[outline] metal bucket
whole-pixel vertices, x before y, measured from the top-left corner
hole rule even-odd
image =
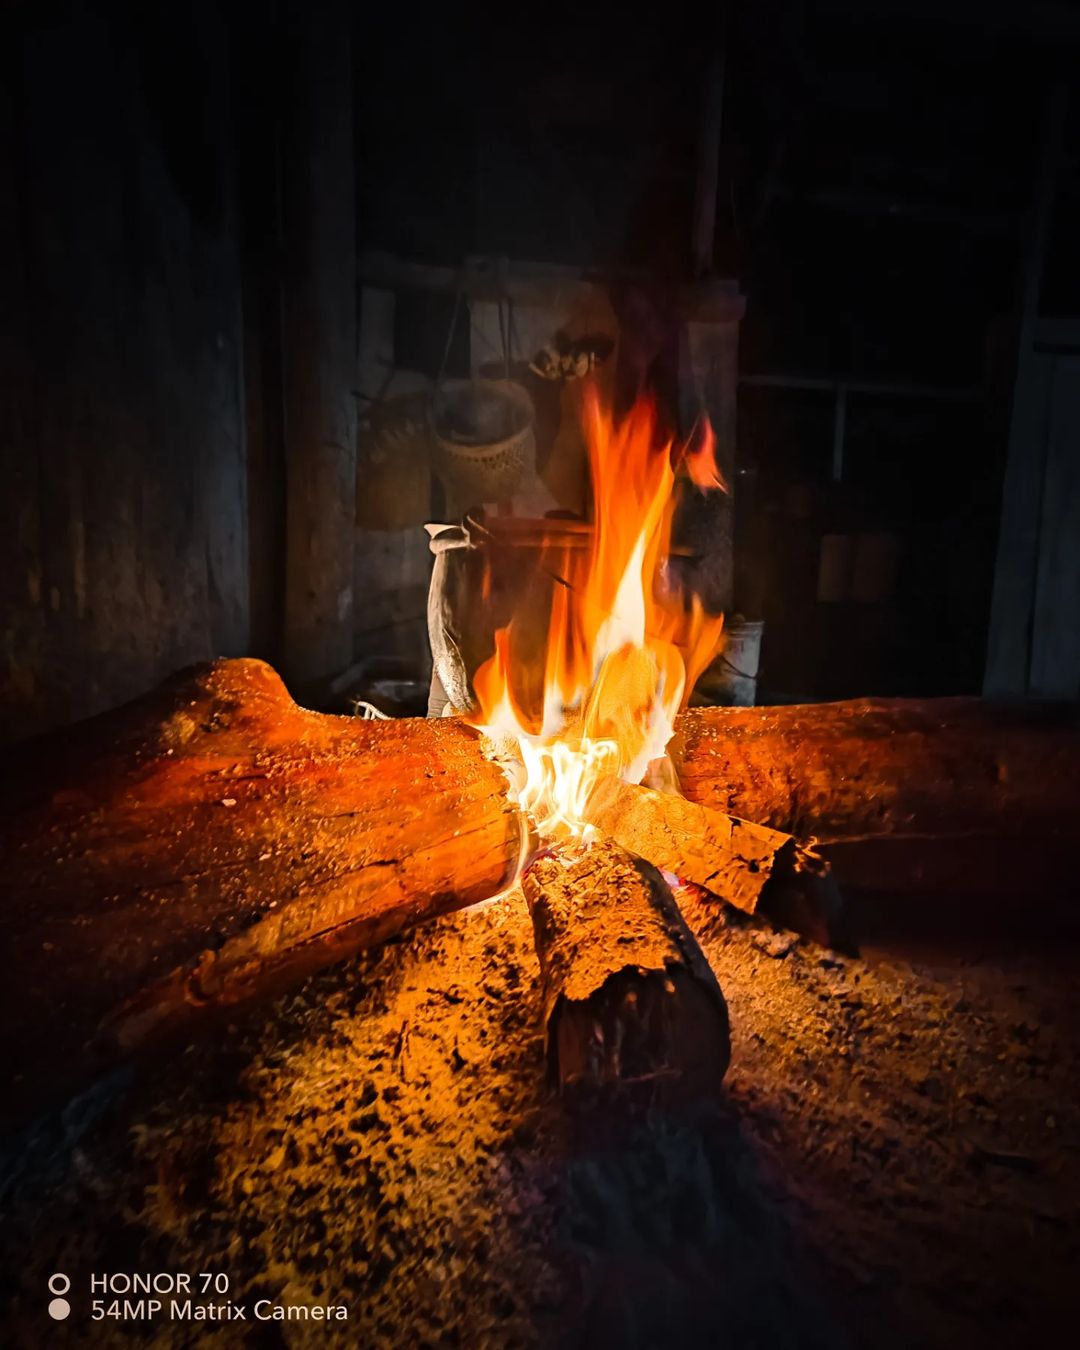
[[[426,526],[435,560],[429,589],[427,619],[433,662],[432,696],[429,702],[429,716],[449,711],[472,712],[478,705],[472,681],[478,669],[494,653],[496,632],[513,622],[509,640],[510,693],[525,721],[539,727],[542,720],[545,665],[553,597],[557,587],[571,585],[582,553],[592,544],[593,526],[581,520],[562,518],[530,518],[466,516],[461,524]],[[669,569],[675,583],[693,576],[696,559],[688,550],[675,546],[669,551]]]
[[[763,621],[735,621],[726,629],[723,651],[710,666],[698,683],[699,702],[728,706],[754,706],[756,699],[756,687],[764,625]]]
[[[587,523],[571,520],[466,517],[460,525],[427,525],[434,561],[428,599],[428,629],[433,661],[433,680],[429,716],[447,711],[472,712],[478,707],[472,683],[474,674],[494,652],[496,632],[514,620],[510,639],[511,693],[526,719],[539,723],[542,716],[544,663],[554,587],[565,583],[569,554],[587,547],[593,531]]]

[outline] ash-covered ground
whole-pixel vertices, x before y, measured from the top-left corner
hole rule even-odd
[[[1015,1347],[1052,1328],[1075,1336],[1080,1266],[1080,1052],[1068,964],[1050,957],[939,963],[841,957],[687,892],[679,900],[722,984],[731,1010],[734,1059],[719,1099],[693,1108],[569,1112],[547,1088],[530,921],[518,892],[430,925],[304,984],[297,992],[142,1072],[134,1086],[86,1098],[6,1160],[2,1260],[9,1287],[2,1341],[10,1345],[497,1347]],[[246,1322],[90,1321],[89,1274],[115,1271],[225,1272]],[[254,1302],[346,1305],[348,1321],[251,1321]],[[71,1317],[50,1322],[45,1281],[56,1270],[72,1275]]]

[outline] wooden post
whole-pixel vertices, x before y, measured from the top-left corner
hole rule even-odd
[[[284,665],[286,678],[300,691],[350,665],[353,651],[353,544],[356,408],[352,391],[356,367],[355,216],[351,43],[348,11],[340,4],[310,7],[291,2],[284,7],[284,42],[293,59],[283,142],[284,289],[283,304],[287,528]]]
[[[230,9],[238,237],[241,265],[243,350],[251,626],[248,654],[281,665],[286,567],[286,469],[285,465],[282,330],[281,122],[280,35],[274,25],[265,22],[265,10],[257,0],[238,0]]]
[[[1032,642],[1038,580],[1041,523],[1047,463],[1053,365],[1035,356],[1035,337],[1045,257],[1056,190],[1068,105],[1067,88],[1061,83],[1048,92],[1044,111],[1040,168],[1032,209],[1025,261],[1016,380],[1014,386],[1007,461],[1002,490],[1002,504],[983,690],[987,696],[1016,696],[1031,692]]]

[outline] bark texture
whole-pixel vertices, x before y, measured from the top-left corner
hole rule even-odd
[[[550,1073],[561,1090],[577,1092],[635,1086],[675,1094],[714,1090],[721,1081],[730,1057],[729,1020],[720,986],[680,914],[668,885],[655,867],[608,840],[540,856],[526,872],[522,883],[532,916],[540,970]]]
[[[477,735],[456,720],[371,722],[312,713],[297,707],[272,669],[257,660],[220,661],[182,674],[139,701],[4,756],[0,801],[0,932],[9,970],[0,995],[8,1118],[50,1101],[110,1062],[210,1013],[274,991],[307,972],[437,914],[490,897],[513,876],[522,834],[500,771],[480,754]]]
[[[370,722],[311,713],[297,707],[272,669],[257,661],[235,660],[196,667],[126,707],[5,752],[0,762],[0,925],[6,972],[0,999],[6,1073],[3,1115],[9,1121],[68,1093],[104,1065],[257,996],[436,914],[490,897],[511,879],[523,848],[521,819],[507,800],[503,773],[485,757],[478,736],[457,720]],[[846,849],[868,878],[899,875],[896,859],[878,864],[861,841],[886,841],[889,848],[976,846],[980,877],[990,862],[999,881],[1030,887],[1032,861],[1069,847],[1080,810],[1080,733],[1074,708],[997,706],[974,700],[856,702],[808,707],[700,710],[681,716],[671,751],[689,804],[618,788],[617,797],[649,804],[618,836],[655,863],[748,907],[763,868],[772,867],[758,899],[785,869],[786,843],[775,853],[765,827],[821,839],[847,884]],[[598,916],[604,894],[645,889],[634,903],[642,913],[664,911],[663,885],[626,860],[594,888]],[[591,933],[631,959],[637,938],[596,918]],[[563,935],[583,953],[590,940],[571,931],[589,912],[567,899]],[[717,823],[715,811],[757,824]],[[920,864],[909,885],[926,887]],[[542,859],[531,885],[553,864]]]
[[[1080,806],[1080,713],[1074,704],[997,704],[972,697],[925,700],[858,700],[818,705],[692,710],[680,716],[669,751],[686,798],[710,808],[824,843],[890,836],[954,837],[1007,834],[1040,839],[1072,833]]]
[[[600,780],[589,798],[586,809],[589,822],[624,847],[636,851],[663,870],[702,887],[748,913],[754,913],[770,893],[788,889],[819,893],[829,887],[829,865],[812,849],[800,844],[789,834],[734,817],[676,796],[625,783],[609,775]]]

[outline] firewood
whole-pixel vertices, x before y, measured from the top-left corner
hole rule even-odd
[[[838,901],[826,861],[811,848],[799,843],[793,836],[686,800],[682,797],[627,784],[608,774],[599,779],[585,805],[586,820],[619,844],[636,851],[667,872],[698,885],[748,913],[754,913],[768,897],[787,890],[805,892],[815,907],[833,907]]]
[[[1029,841],[1072,836],[1080,809],[1080,717],[1075,704],[997,704],[972,697],[922,700],[874,699],[815,705],[694,709],[679,717],[669,751],[683,792],[691,801],[798,836],[813,835],[820,844],[880,838],[1028,837]]]
[[[6,959],[1,1005],[6,1076],[3,1112],[8,1120],[62,1097],[102,1066],[169,1033],[188,1033],[217,1012],[274,991],[314,969],[429,917],[497,893],[515,872],[523,847],[521,818],[507,799],[504,773],[484,756],[479,736],[455,719],[366,722],[298,709],[270,667],[247,660],[218,662],[186,673],[124,708],[6,752],[0,761],[0,934]],[[1074,710],[1003,707],[963,700],[857,702],[799,708],[709,709],[682,715],[671,750],[684,792],[696,804],[839,847],[837,840],[1020,838],[1019,859],[1045,854],[1044,841],[1070,839],[1080,807],[1080,735]],[[654,860],[689,879],[689,867]]]
[[[730,1057],[728,1015],[721,989],[679,912],[669,887],[655,867],[607,839],[567,846],[534,860],[521,882],[532,916],[540,967],[548,1062],[553,1082],[570,1093],[638,1087],[667,1096],[710,1091],[719,1086]]]
[[[456,720],[374,722],[309,713],[293,703],[279,677],[264,663],[240,659],[197,668],[128,706],[7,754],[2,764],[0,922],[7,971],[0,996],[0,1025],[4,1026],[5,1114],[9,1120],[69,1092],[118,1057],[254,997],[276,992],[290,981],[426,918],[490,897],[513,877],[521,844],[520,818],[506,799],[504,775],[480,753],[477,734]]]

